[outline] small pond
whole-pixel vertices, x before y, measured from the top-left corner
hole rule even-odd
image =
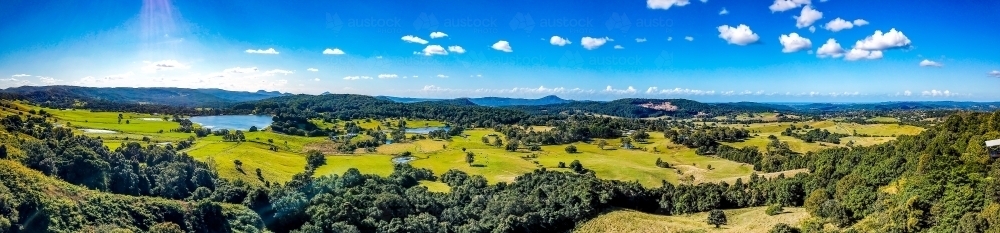
[[[269,126],[272,122],[272,117],[263,115],[224,115],[222,116],[199,116],[191,117],[190,120],[195,123],[199,124],[203,127],[214,129],[218,129],[249,130],[252,126],[256,126],[259,130]]]
[[[427,134],[432,131],[441,129],[446,131],[450,129],[449,127],[421,127],[419,128],[407,128],[406,131],[407,133],[426,134]]]
[[[416,159],[415,157],[409,156],[406,156],[402,157],[398,157],[392,158],[392,162],[395,164],[400,164],[407,163]]]

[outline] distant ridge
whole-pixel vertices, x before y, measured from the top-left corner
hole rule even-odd
[[[39,103],[50,102],[68,101],[72,100],[87,101],[96,100],[113,102],[151,104],[188,107],[218,107],[227,105],[232,103],[252,101],[281,96],[286,96],[291,94],[274,91],[269,92],[262,90],[254,92],[230,91],[216,88],[202,89],[177,88],[169,87],[145,87],[141,88],[123,87],[91,87],[69,86],[23,86],[4,89],[0,92],[20,95],[28,100]]]
[[[517,105],[532,106],[543,105],[558,104],[574,102],[573,100],[566,100],[554,95],[550,95],[541,98],[535,99],[514,98],[498,97],[463,98],[449,99],[417,98],[382,96],[378,96],[377,98],[389,100],[401,103],[410,103],[434,101],[457,100],[465,99],[466,100],[477,105],[493,107],[508,106],[519,106]]]

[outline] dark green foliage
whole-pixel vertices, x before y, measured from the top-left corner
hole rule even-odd
[[[766,214],[771,216],[776,215],[783,213],[784,210],[781,204],[772,204],[768,206],[768,207],[765,211]]]
[[[800,139],[808,143],[819,142],[827,142],[835,144],[840,144],[840,138],[851,136],[846,134],[832,133],[824,129],[823,130],[817,129],[813,129],[803,134],[799,134],[794,132],[795,126],[793,125],[781,133],[784,136],[789,136]]]
[[[772,233],[797,233],[802,232],[797,228],[796,228],[784,223],[778,223],[767,232]]]
[[[306,170],[313,170],[317,168],[326,164],[326,158],[321,151],[311,150],[306,153],[307,166]]]
[[[472,152],[466,152],[465,155],[465,159],[466,163],[468,163],[471,167],[471,165],[475,160],[475,154]]]
[[[577,153],[577,149],[575,145],[567,145],[569,146],[565,147],[565,151],[568,153]]]
[[[707,220],[708,224],[716,226],[714,227],[718,229],[720,225],[724,225],[728,224],[727,218],[725,214],[722,210],[715,209],[711,211],[710,210],[709,215]]]
[[[663,168],[671,168],[671,166],[668,162],[662,161],[662,159],[657,157],[656,166]]]

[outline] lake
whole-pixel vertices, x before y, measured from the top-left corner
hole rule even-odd
[[[272,122],[272,117],[263,115],[224,115],[222,116],[199,116],[191,117],[190,120],[195,123],[199,124],[203,127],[217,129],[249,130],[250,126],[256,126],[259,130],[269,126]]]

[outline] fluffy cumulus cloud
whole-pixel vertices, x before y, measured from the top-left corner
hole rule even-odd
[[[581,40],[581,44],[585,49],[590,50],[596,49],[605,44],[607,42],[611,40],[607,37],[601,38],[583,37]]]
[[[945,90],[941,91],[934,89],[935,90],[924,91],[921,93],[923,96],[930,97],[948,97],[953,96],[958,94],[956,93],[950,92],[949,90]]]
[[[637,43],[642,43],[647,41],[647,39],[645,38],[637,38],[635,39]]]
[[[265,54],[274,55],[279,54],[279,52],[272,48],[270,48],[266,50],[258,49],[249,49],[245,50],[246,53],[255,54]]]
[[[466,50],[460,46],[449,46],[448,49],[448,51],[453,52],[458,54],[462,54],[466,52]]]
[[[678,6],[679,7],[687,5],[690,3],[690,0],[647,0],[647,7],[650,9],[658,9],[667,10],[674,6]]]
[[[741,24],[736,27],[731,27],[727,25],[723,25],[718,27],[719,37],[725,40],[730,44],[745,45],[757,42],[759,40],[759,36],[752,31],[748,25]]]
[[[508,42],[506,41],[501,40],[493,44],[491,47],[496,50],[506,52],[512,52],[512,48]]]
[[[768,8],[773,12],[781,12],[797,8],[803,5],[807,5],[811,4],[811,0],[775,0],[773,4]]]
[[[39,82],[46,85],[52,85],[62,81],[62,80],[57,79],[50,77],[45,77],[39,76]]]
[[[442,32],[433,32],[430,34],[430,38],[434,39],[439,38],[447,37],[448,35]]]
[[[636,94],[638,91],[634,87],[630,86],[628,88],[624,89],[615,89],[611,86],[609,84],[603,91],[603,92],[611,94],[625,95],[629,95]]]
[[[318,72],[319,70],[315,68],[308,68],[307,71],[314,72]]]
[[[819,11],[812,8],[811,6],[807,5],[802,10],[799,16],[795,16],[796,22],[796,26],[799,28],[803,28],[808,27],[823,17],[823,13]]]
[[[406,35],[401,38],[402,40],[407,42],[410,43],[426,44],[429,42],[416,36],[410,35]]]
[[[893,28],[889,31],[884,33],[880,30],[876,30],[873,35],[867,37],[863,40],[858,40],[853,48],[864,50],[874,51],[875,50],[884,50],[891,49],[908,47],[911,45],[911,41],[901,32]]]
[[[398,77],[398,75],[394,74],[379,74],[377,77],[380,79],[393,79]]]
[[[572,43],[570,41],[564,38],[557,36],[552,36],[549,41],[551,45],[562,46]]]
[[[824,28],[830,31],[837,32],[843,30],[850,29],[856,26],[861,26],[866,25],[869,23],[863,19],[859,19],[852,21],[848,21],[841,18],[837,18],[825,24]]]
[[[883,58],[883,52],[878,50],[873,51],[863,50],[855,48],[851,50],[844,55],[845,60],[851,61],[864,60],[874,60]]]
[[[146,72],[152,72],[172,70],[183,69],[187,69],[191,67],[176,60],[160,60],[162,61],[153,62],[147,61],[143,61],[144,65],[141,69]]]
[[[944,65],[940,63],[926,59],[922,61],[918,64],[922,67],[941,67]]]
[[[996,78],[1000,78],[1000,71],[996,70],[994,70],[988,73],[987,74],[992,77]]]
[[[791,53],[800,51],[805,50],[811,48],[812,45],[810,40],[806,38],[802,37],[796,33],[793,32],[788,35],[782,35],[779,37],[779,41],[783,47],[783,53]]]
[[[624,49],[624,47],[620,45],[616,45],[615,44],[614,49]]]
[[[836,42],[836,40],[831,38],[816,51],[817,56],[822,58],[829,57],[837,58],[843,55],[845,51],[840,44]]]
[[[334,49],[326,48],[322,53],[322,54],[327,55],[342,55],[346,53],[338,48],[332,48]]]
[[[447,55],[448,53],[445,49],[445,48],[439,45],[427,45],[420,53],[425,56],[442,55]]]
[[[357,80],[368,79],[372,79],[371,77],[367,76],[347,76],[342,79],[347,80]]]

